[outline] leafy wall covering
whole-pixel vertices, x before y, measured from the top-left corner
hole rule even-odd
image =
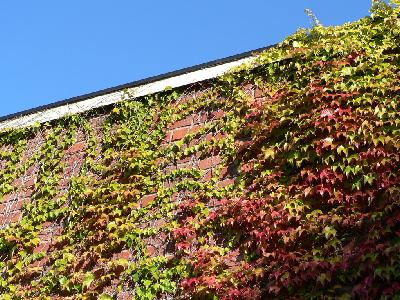
[[[2,132],[0,136],[0,271],[0,299],[321,299],[400,299],[400,7],[375,0],[370,17],[338,27],[323,27],[318,24],[310,30],[301,30],[276,47],[259,55],[254,63],[242,66],[216,80],[192,87],[165,91],[137,101],[127,92],[123,101],[116,105],[24,129]]]

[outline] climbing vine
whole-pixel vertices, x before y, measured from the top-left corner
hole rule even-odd
[[[172,299],[306,299],[333,298],[392,299],[400,296],[400,70],[400,9],[397,2],[374,1],[370,17],[338,27],[324,27],[318,23],[312,29],[300,30],[277,46],[258,55],[251,63],[241,66],[201,87],[171,89],[136,100],[127,89],[121,102],[110,108],[70,116],[45,124],[0,133],[0,195],[3,203],[25,195],[18,220],[11,219],[0,228],[0,299],[7,299]],[[27,173],[36,178],[28,192],[20,181]],[[72,148],[83,142],[82,157],[74,156]],[[184,135],[178,136],[177,124],[186,124]],[[49,227],[54,234],[48,237]]]

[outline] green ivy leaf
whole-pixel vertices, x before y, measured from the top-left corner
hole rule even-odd
[[[94,280],[95,278],[93,274],[91,273],[87,273],[84,278],[83,283],[83,288],[89,288],[89,287]]]

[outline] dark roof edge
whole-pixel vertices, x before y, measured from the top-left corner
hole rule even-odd
[[[88,99],[125,89],[131,88],[169,78],[200,70],[206,68],[223,64],[246,58],[276,46],[276,44],[260,48],[224,58],[215,60],[190,67],[177,70],[139,80],[124,84],[104,89],[94,92],[70,98],[30,109],[0,117],[0,122],[32,114],[49,109],[59,107],[61,106],[78,102]]]

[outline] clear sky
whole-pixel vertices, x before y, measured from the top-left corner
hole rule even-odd
[[[121,84],[255,49],[279,42],[300,27],[310,27],[310,22],[303,10],[310,8],[324,25],[337,25],[356,20],[369,14],[371,0],[282,0],[278,1],[266,0],[162,0],[35,0],[0,0],[0,116]]]

